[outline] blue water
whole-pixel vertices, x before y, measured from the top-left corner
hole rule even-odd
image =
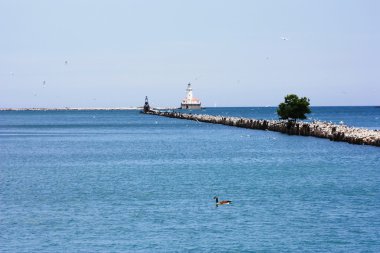
[[[274,132],[244,129],[140,114],[135,111],[86,111],[28,112],[0,112],[0,252],[263,252],[380,252],[380,148],[342,143],[310,137],[290,136]],[[344,121],[360,127],[379,128],[380,109],[373,107],[323,107],[315,109],[312,117],[334,121]],[[275,108],[209,108],[204,113],[266,118],[274,116]],[[233,205],[214,207],[214,195],[233,201]]]

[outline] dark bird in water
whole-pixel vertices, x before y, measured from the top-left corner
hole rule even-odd
[[[218,196],[215,196],[214,198],[216,202],[216,206],[218,207],[219,205],[223,205],[230,204],[233,202],[229,200],[225,200],[219,201]]]

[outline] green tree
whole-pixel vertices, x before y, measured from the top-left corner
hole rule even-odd
[[[305,97],[300,98],[296,95],[294,94],[290,94],[285,97],[285,101],[284,102],[279,104],[277,111],[278,116],[279,115],[280,119],[285,119],[297,121],[295,120],[299,119],[305,119],[307,118],[305,114],[311,113],[311,111],[309,107],[310,103],[309,99]]]

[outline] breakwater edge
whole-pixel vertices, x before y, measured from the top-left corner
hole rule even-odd
[[[266,130],[284,133],[291,135],[310,136],[321,138],[325,138],[334,141],[347,142],[351,144],[368,145],[380,147],[380,131],[376,130],[372,130],[354,127],[350,127],[346,125],[340,125],[322,121],[304,122],[301,121],[297,122],[290,122],[282,120],[261,120],[238,117],[234,117],[216,116],[204,114],[193,114],[170,111],[150,110],[145,112],[145,114],[196,121],[215,124],[219,124],[238,127],[259,130]]]

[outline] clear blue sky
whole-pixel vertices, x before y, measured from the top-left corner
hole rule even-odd
[[[106,0],[66,0],[62,1],[42,0],[0,0],[0,107],[118,107],[142,105],[146,94],[155,106],[178,106],[185,93],[187,83],[192,82],[195,96],[200,98],[204,106],[255,106],[278,105],[286,94],[291,93],[309,97],[312,105],[380,105],[380,1],[361,0],[271,1],[178,0]]]

